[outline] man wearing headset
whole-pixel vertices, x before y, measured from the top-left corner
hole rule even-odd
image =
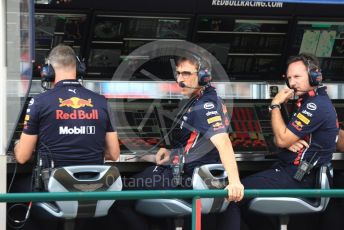
[[[54,87],[34,97],[29,103],[26,113],[23,130],[19,142],[15,145],[14,152],[18,163],[23,164],[30,160],[34,151],[42,160],[41,168],[50,168],[68,166],[72,165],[103,164],[105,158],[111,160],[117,160],[120,152],[117,134],[115,130],[115,126],[111,124],[106,99],[102,96],[91,91],[83,87],[77,79],[77,74],[85,69],[77,58],[72,48],[65,45],[59,45],[51,50],[48,59],[48,65],[44,66],[44,70],[42,74],[46,81],[53,82]],[[17,177],[11,192],[29,192],[33,190],[38,190],[41,188],[34,188],[31,179],[31,175],[25,176]],[[58,221],[30,218],[25,222],[25,229],[54,229]],[[85,226],[84,221],[78,224]]]
[[[178,149],[178,153],[184,164],[183,171],[191,177],[195,167],[205,164],[214,163],[221,161],[228,175],[229,183],[227,187],[229,200],[240,201],[243,197],[243,187],[239,179],[238,170],[231,142],[228,135],[229,127],[229,120],[226,108],[222,101],[217,95],[215,88],[210,85],[211,75],[210,69],[195,56],[178,58],[176,65],[176,80],[181,89],[181,94],[187,97],[192,101],[188,110],[182,116],[182,121],[180,128],[179,136],[174,135],[173,142],[174,151],[172,151],[172,156],[176,157],[175,150]],[[156,155],[156,163],[160,165],[167,163],[171,160],[171,151],[162,147]]]
[[[73,49],[65,45],[59,45],[51,50],[48,58],[49,62],[45,73],[53,80],[54,88],[32,98],[29,104],[25,118],[23,130],[19,142],[15,146],[14,150],[17,162],[23,164],[30,160],[34,151],[42,155],[44,167],[57,167],[81,164],[104,164],[104,158],[112,160],[117,160],[120,153],[117,133],[110,121],[110,116],[105,98],[83,87],[77,79],[77,71],[82,63],[77,59]]]
[[[338,131],[338,123],[335,109],[326,92],[326,87],[321,84],[322,78],[317,58],[309,54],[302,54],[290,58],[287,63],[286,83],[288,88],[281,90],[273,99],[269,107],[275,143],[280,149],[278,156],[278,161],[270,169],[254,174],[241,180],[246,189],[296,189],[313,188],[315,184],[315,176],[317,170],[320,166],[330,164],[332,158],[332,154],[336,147],[336,142]],[[284,122],[281,111],[281,106],[294,96],[299,98],[296,103],[297,110],[292,114],[288,124]],[[223,223],[220,229],[225,229],[232,224],[226,221],[228,216],[240,216],[240,211],[227,209],[227,213],[224,213],[225,218],[222,218]],[[262,220],[261,216],[254,218],[250,219],[248,224],[254,226],[254,229],[267,229],[267,226],[259,226],[259,224],[267,224],[268,222]],[[304,173],[300,165],[306,161],[310,167],[310,172]],[[244,206],[248,203],[248,199],[244,199],[239,205]],[[234,226],[230,229],[240,229],[238,225]],[[252,213],[246,213],[253,216]]]
[[[191,188],[192,184],[190,182],[195,168],[205,164],[218,163],[222,162],[227,173],[229,181],[228,190],[228,199],[234,201],[239,201],[243,198],[244,188],[241,184],[233,149],[228,135],[229,127],[229,120],[226,108],[221,99],[217,95],[215,88],[210,85],[211,75],[210,69],[203,64],[198,57],[191,55],[179,58],[176,62],[176,80],[181,90],[181,94],[189,98],[187,105],[183,107],[181,115],[177,117],[174,123],[177,125],[173,133],[172,144],[172,149],[161,148],[157,153],[155,157],[157,166],[153,166],[146,169],[142,172],[129,179],[129,181],[124,183],[124,189],[170,189]],[[145,229],[143,222],[139,219],[138,215],[133,216],[132,207],[120,205],[120,200],[115,206],[117,212],[116,216],[131,216],[131,219],[127,221],[126,228],[133,229]],[[133,218],[137,218],[135,222]],[[142,183],[135,183],[137,181]]]

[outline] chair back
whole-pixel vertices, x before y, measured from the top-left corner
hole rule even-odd
[[[193,178],[193,189],[197,190],[210,189],[224,189],[228,183],[228,177],[226,172],[222,164],[207,164],[194,169]],[[202,213],[206,214],[216,212],[220,212],[225,211],[229,203],[225,198],[201,198]]]
[[[329,202],[330,198],[328,197],[321,197],[313,199],[300,198],[288,197],[258,197],[251,200],[249,205],[249,209],[256,212],[261,213],[275,215],[286,215],[306,213],[320,212],[325,210]],[[317,172],[316,179],[316,184],[315,188],[320,189],[329,189],[331,180],[329,179],[333,177],[333,168],[329,165],[324,165],[319,168]]]
[[[79,192],[102,191],[118,191],[122,190],[122,183],[119,171],[115,166],[99,165],[79,165],[77,166],[70,166],[58,168],[52,171],[48,181],[47,188],[48,192]],[[94,200],[92,201],[67,201],[45,202],[40,202],[36,204],[53,216],[69,219],[80,217],[98,217],[107,215],[109,209],[115,201],[113,200]]]
[[[321,166],[318,172],[317,177],[317,184],[316,188],[323,189],[330,189],[333,176],[333,170],[332,166],[328,165],[324,165],[326,166]],[[321,211],[325,210],[330,200],[330,197],[321,197],[319,201],[314,204],[318,204],[318,208],[322,210],[319,211]],[[330,177],[331,179],[331,180],[329,179]]]

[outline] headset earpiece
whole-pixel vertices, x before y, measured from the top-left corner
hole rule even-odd
[[[198,72],[198,83],[201,87],[202,86],[209,84],[212,78],[210,69],[206,68],[201,68]]]
[[[41,79],[41,81],[46,82],[53,82],[55,78],[55,73],[53,68],[48,59],[46,64],[42,66],[40,73]]]
[[[289,81],[286,75],[282,75],[282,76],[285,80],[285,84],[286,84],[288,88],[291,88],[289,84]]]
[[[319,86],[321,83],[323,79],[321,71],[317,66],[311,64],[308,59],[308,67],[309,82],[311,86]]]
[[[199,57],[195,56],[194,57],[198,63],[198,82],[199,86],[204,86],[210,83],[211,79],[212,81],[211,69],[207,67],[203,64],[202,63]]]

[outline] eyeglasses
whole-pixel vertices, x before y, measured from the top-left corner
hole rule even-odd
[[[192,72],[188,71],[184,71],[180,72],[181,71],[175,71],[176,78],[177,77],[180,75],[185,78],[187,78],[191,76],[192,74],[197,73],[199,72],[197,71]]]

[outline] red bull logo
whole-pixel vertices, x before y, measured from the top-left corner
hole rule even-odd
[[[79,119],[81,120],[85,119],[88,120],[95,119],[93,120],[98,120],[99,115],[98,114],[98,110],[93,108],[91,112],[86,112],[82,110],[75,110],[72,112],[71,113],[67,113],[62,110],[56,110],[56,119],[59,120]]]
[[[223,124],[221,123],[223,122],[217,122],[212,125],[214,131],[224,128]]]
[[[87,100],[76,97],[71,97],[71,98],[63,100],[64,99],[60,98],[59,99],[60,104],[59,107],[70,107],[76,109],[87,106],[89,107],[93,107],[93,105],[91,99],[89,99]]]
[[[303,125],[301,121],[297,120],[293,121],[295,122],[291,122],[293,123],[291,124],[296,130],[301,131],[303,127]]]

